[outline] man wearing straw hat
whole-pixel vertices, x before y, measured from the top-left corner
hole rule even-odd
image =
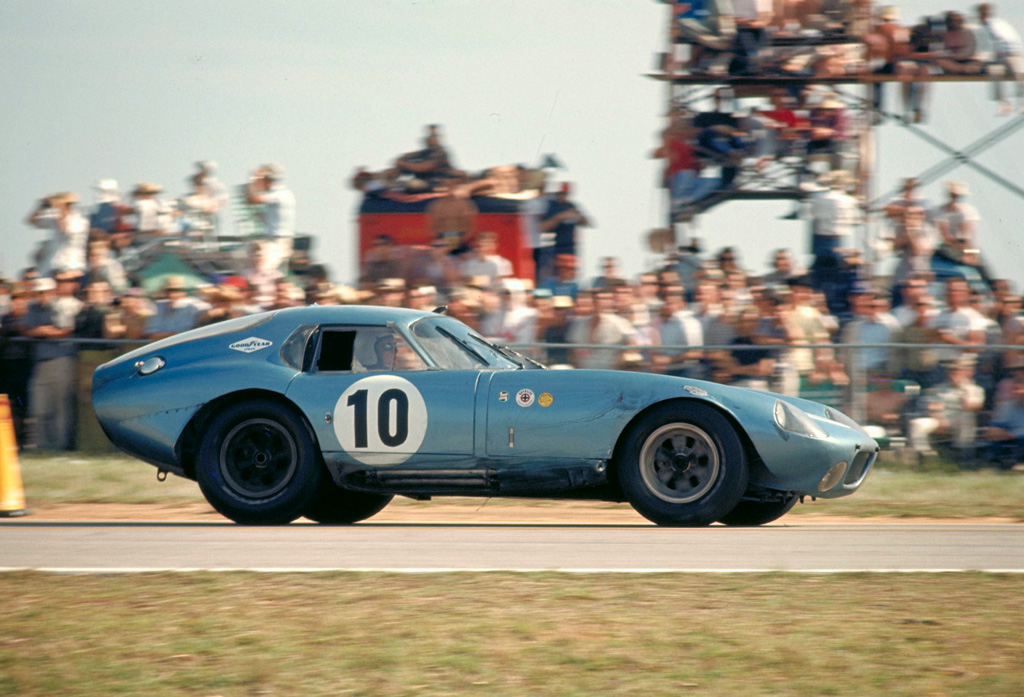
[[[43,243],[36,256],[36,264],[41,276],[48,277],[53,275],[54,269],[84,270],[86,262],[86,246],[89,232],[88,221],[74,208],[80,199],[77,194],[70,192],[63,192],[43,198],[27,219],[27,225],[51,231],[51,238]]]

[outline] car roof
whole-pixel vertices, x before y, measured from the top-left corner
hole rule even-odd
[[[275,311],[274,322],[285,320],[290,323],[305,324],[384,324],[390,322],[402,325],[407,325],[419,319],[434,314],[427,311],[378,306],[319,305],[311,305]]]

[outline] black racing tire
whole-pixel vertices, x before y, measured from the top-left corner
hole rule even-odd
[[[291,407],[267,400],[254,400],[228,406],[211,420],[201,441],[196,464],[196,477],[204,496],[218,512],[237,523],[255,525],[274,525],[287,524],[300,517],[318,491],[324,470],[311,429],[301,415]]]
[[[655,408],[633,425],[620,445],[617,466],[617,476],[625,497],[641,515],[661,526],[702,527],[719,520],[736,507],[746,489],[749,474],[745,451],[740,438],[730,421],[714,408],[702,404],[675,402]]]
[[[730,526],[759,526],[779,519],[793,508],[799,498],[795,494],[783,500],[767,501],[741,500],[733,510],[719,520],[722,524]]]
[[[352,524],[370,518],[385,508],[392,499],[392,495],[358,492],[338,487],[329,476],[325,475],[322,479],[316,494],[304,511],[304,517],[321,524]]]

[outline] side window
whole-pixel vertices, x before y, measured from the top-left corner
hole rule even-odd
[[[389,329],[374,329],[360,330],[355,342],[354,370],[361,372],[401,372],[423,370],[427,368],[421,357],[407,343],[401,336]]]
[[[351,330],[340,331],[334,330],[325,330],[321,338],[320,351],[316,367],[317,371],[351,371],[353,367],[354,346],[356,338],[356,332]]]

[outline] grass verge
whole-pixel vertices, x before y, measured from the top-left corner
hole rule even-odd
[[[684,575],[436,574],[416,576],[377,574],[157,574],[126,577],[60,576],[20,572],[0,575],[4,611],[0,617],[0,694],[292,695],[543,694],[572,695],[828,695],[1021,694],[1024,659],[1019,649],[1024,577],[980,574],[902,575]]]

